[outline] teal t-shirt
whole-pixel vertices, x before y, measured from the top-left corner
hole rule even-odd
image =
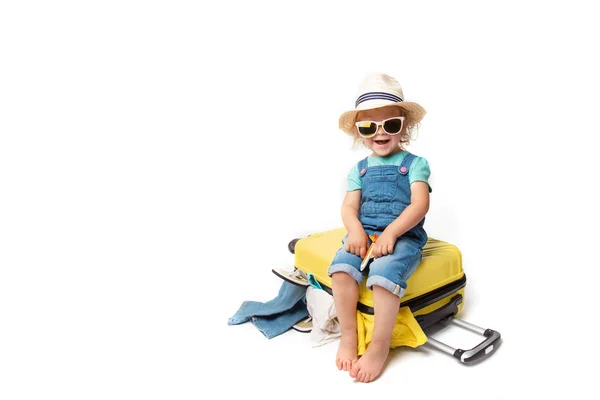
[[[409,169],[409,180],[410,184],[416,181],[422,181],[428,184],[429,188],[429,193],[433,191],[428,181],[430,176],[430,170],[429,165],[426,159],[422,157],[416,157],[413,161]],[[400,166],[403,160],[407,156],[407,151],[402,151],[389,156],[382,157],[378,156],[369,156],[367,160],[368,167],[383,165],[395,165]],[[357,163],[353,167],[348,175],[348,186],[347,191],[353,191],[362,189],[361,181]]]

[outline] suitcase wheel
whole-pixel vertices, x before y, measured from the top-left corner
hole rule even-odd
[[[300,238],[296,238],[289,242],[288,246],[288,250],[293,254],[295,254],[295,246],[298,240],[300,240]]]

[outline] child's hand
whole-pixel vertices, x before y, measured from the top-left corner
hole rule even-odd
[[[394,234],[384,231],[377,239],[373,247],[373,253],[377,259],[378,258],[393,253],[397,238]]]
[[[368,249],[369,245],[369,240],[367,235],[364,230],[348,232],[348,237],[346,241],[346,251],[361,257],[364,258]]]

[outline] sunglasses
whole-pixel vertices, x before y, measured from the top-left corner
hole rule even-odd
[[[360,121],[355,123],[357,129],[360,136],[364,138],[370,138],[376,135],[379,126],[381,126],[386,134],[391,135],[395,135],[401,132],[403,124],[405,117],[401,116],[387,119],[379,122],[373,121]]]

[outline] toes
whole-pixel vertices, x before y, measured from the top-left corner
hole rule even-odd
[[[337,366],[339,370],[350,371],[353,369],[357,360],[347,360],[338,358],[337,360],[336,358],[336,366]]]
[[[365,377],[366,377],[366,373],[361,371],[362,372],[359,372],[358,376],[358,380],[361,382],[366,382]]]
[[[350,370],[352,366],[352,362],[353,361],[347,360],[345,364],[344,369],[346,371],[350,371]]]

